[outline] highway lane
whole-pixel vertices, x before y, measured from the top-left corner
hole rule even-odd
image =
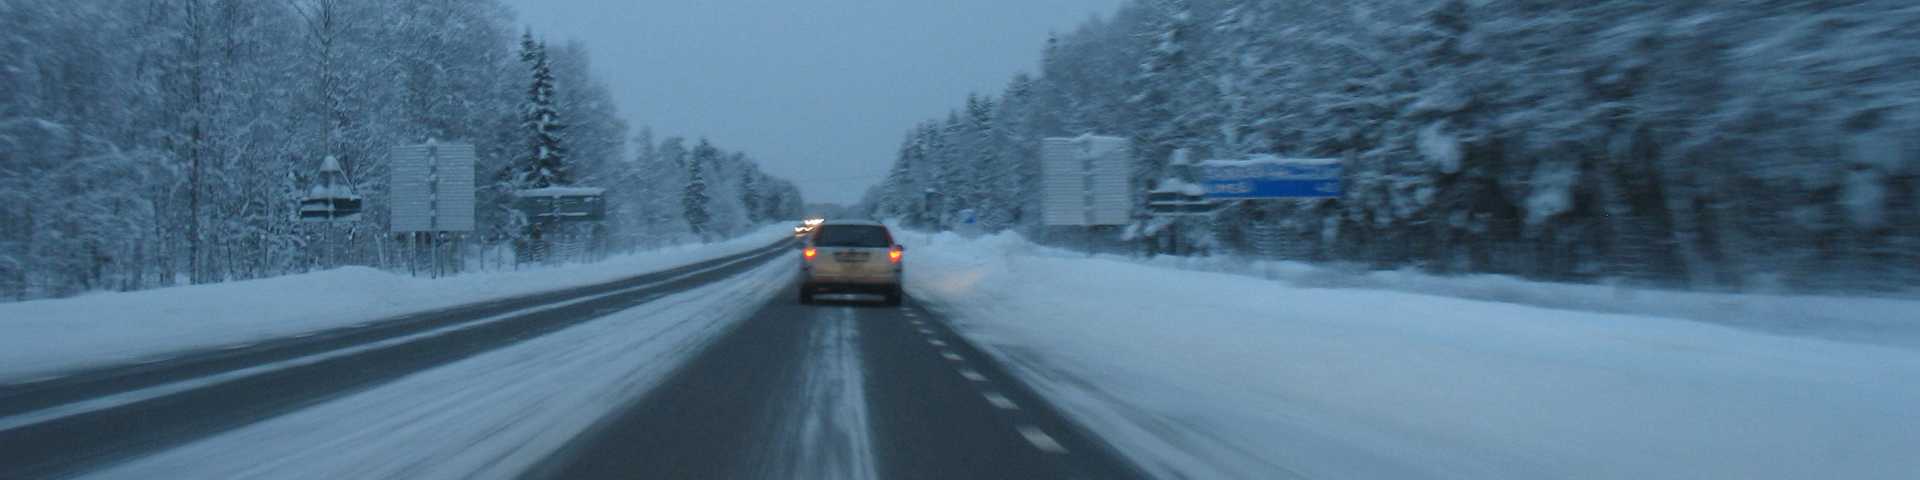
[[[677,369],[660,370],[665,382],[627,385],[622,381],[593,380],[592,391],[627,391],[626,405],[595,422],[579,435],[530,452],[527,478],[1016,478],[1121,479],[1142,477],[1138,470],[1063,416],[948,327],[946,321],[910,301],[898,308],[871,302],[828,301],[812,307],[796,304],[788,283],[779,294],[723,308],[736,318]],[[0,391],[0,478],[54,478],[112,470],[124,474],[142,471],[244,471],[270,474],[276,466],[326,459],[296,444],[338,444],[346,439],[307,434],[261,437],[262,425],[307,423],[364,392],[396,383],[400,378],[514,346],[521,358],[536,339],[627,309],[665,321],[707,314],[696,311],[651,308],[659,302],[755,270],[777,282],[791,273],[779,271],[796,253],[784,242],[747,254],[599,286],[483,303],[226,352],[186,355],[175,360],[72,374],[67,381],[13,386]],[[434,461],[436,447],[355,452],[380,461],[369,469]],[[247,455],[208,454],[209,446],[235,443],[222,433],[246,431],[264,447]],[[510,424],[512,420],[474,419],[479,425]],[[565,368],[555,365],[518,364],[517,369]],[[298,411],[301,422],[278,422]],[[456,391],[475,381],[454,379]],[[420,409],[394,404],[401,414]]]
[[[659,478],[765,479],[814,478],[959,479],[996,478],[1049,479],[1122,479],[1142,477],[1140,471],[1058,412],[949,328],[944,320],[911,302],[899,308],[859,302],[829,302],[803,307],[782,294],[661,385],[527,473],[534,479]]]
[[[755,251],[604,284],[519,297],[396,318],[359,327],[270,342],[246,349],[186,354],[169,360],[76,373],[55,381],[8,386],[0,390],[0,479],[61,477],[90,471],[304,408],[395,380],[408,374],[478,355],[722,279],[791,255],[791,241],[783,241]]]

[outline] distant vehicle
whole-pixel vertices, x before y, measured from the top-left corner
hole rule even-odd
[[[905,248],[895,242],[887,226],[871,221],[835,221],[822,222],[807,236],[802,252],[802,270],[804,277],[799,293],[800,304],[812,304],[816,294],[838,294],[845,293],[882,295],[887,305],[899,305],[902,300],[902,276]]]

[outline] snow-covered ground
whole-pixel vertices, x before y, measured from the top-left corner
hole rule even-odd
[[[744,252],[767,245],[792,234],[791,224],[774,224],[738,238],[712,244],[688,245],[620,256],[602,262],[465,275],[437,279],[412,277],[369,268],[349,268],[257,280],[118,293],[105,293],[72,298],[0,304],[0,383],[31,380],[73,369],[160,358],[183,351],[234,346],[491,299],[598,283]]]
[[[597,422],[659,384],[701,349],[775,296],[786,292],[796,268],[789,262],[771,262],[748,272],[684,292],[671,294],[611,315],[470,358],[409,375],[391,383],[257,423],[92,474],[88,478],[442,479],[513,478]]]
[[[1007,363],[1037,390],[1153,473],[1170,478],[1911,478],[1920,467],[1920,351],[1802,335],[1784,335],[1687,319],[1685,294],[1592,298],[1551,308],[1467,297],[1497,292],[1500,299],[1547,303],[1570,286],[1515,283],[1477,293],[1403,284],[1314,287],[1311,281],[1276,282],[1240,275],[1189,271],[1044,249],[1007,234],[974,240],[908,233],[908,287],[916,299],[946,313],[963,333]],[[1857,318],[1890,334],[1910,335],[1920,302],[1861,300]],[[1810,310],[1846,315],[1857,302],[1839,299],[1778,297],[1760,300],[1735,296],[1724,299],[1761,302],[1774,320]]]
[[[1536,282],[1502,275],[1441,276],[1410,270],[1378,271],[1338,268],[1298,262],[1257,260],[1227,256],[1203,257],[1160,256],[1146,259],[1101,254],[1102,259],[1189,270],[1227,273],[1268,279],[1303,288],[1366,288],[1520,304],[1539,307],[1603,313],[1617,313],[1694,320],[1769,332],[1920,349],[1920,302],[1913,299],[1748,293],[1692,292],[1638,288],[1627,286]],[[1021,250],[1027,254],[1084,259],[1084,253],[1037,247]]]

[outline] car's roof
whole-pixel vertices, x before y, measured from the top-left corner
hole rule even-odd
[[[885,227],[885,225],[876,221],[866,220],[859,220],[850,219],[846,220],[828,220],[823,223],[823,226],[847,225],[866,226],[874,226]]]

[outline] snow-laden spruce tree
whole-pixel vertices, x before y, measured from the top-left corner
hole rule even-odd
[[[686,163],[687,179],[682,198],[682,206],[685,219],[693,234],[704,241],[708,239],[711,225],[710,200],[708,193],[708,182],[705,171],[708,166],[718,161],[719,151],[706,140],[702,139],[693,151],[691,156]]]
[[[532,81],[528,90],[523,126],[528,135],[526,156],[514,165],[514,180],[518,188],[541,188],[571,185],[574,179],[562,132],[566,129],[555,102],[556,85],[545,42],[536,43],[529,32],[522,39],[522,61],[530,65]]]
[[[513,242],[520,257],[540,256],[541,228],[515,209],[513,191],[571,185],[573,181],[572,169],[563,142],[562,132],[565,128],[555,103],[556,86],[551,64],[544,42],[536,42],[529,30],[522,35],[520,60],[529,67],[531,78],[523,107],[522,130],[525,135],[525,150],[497,175],[495,188],[506,222],[499,226],[501,235]]]

